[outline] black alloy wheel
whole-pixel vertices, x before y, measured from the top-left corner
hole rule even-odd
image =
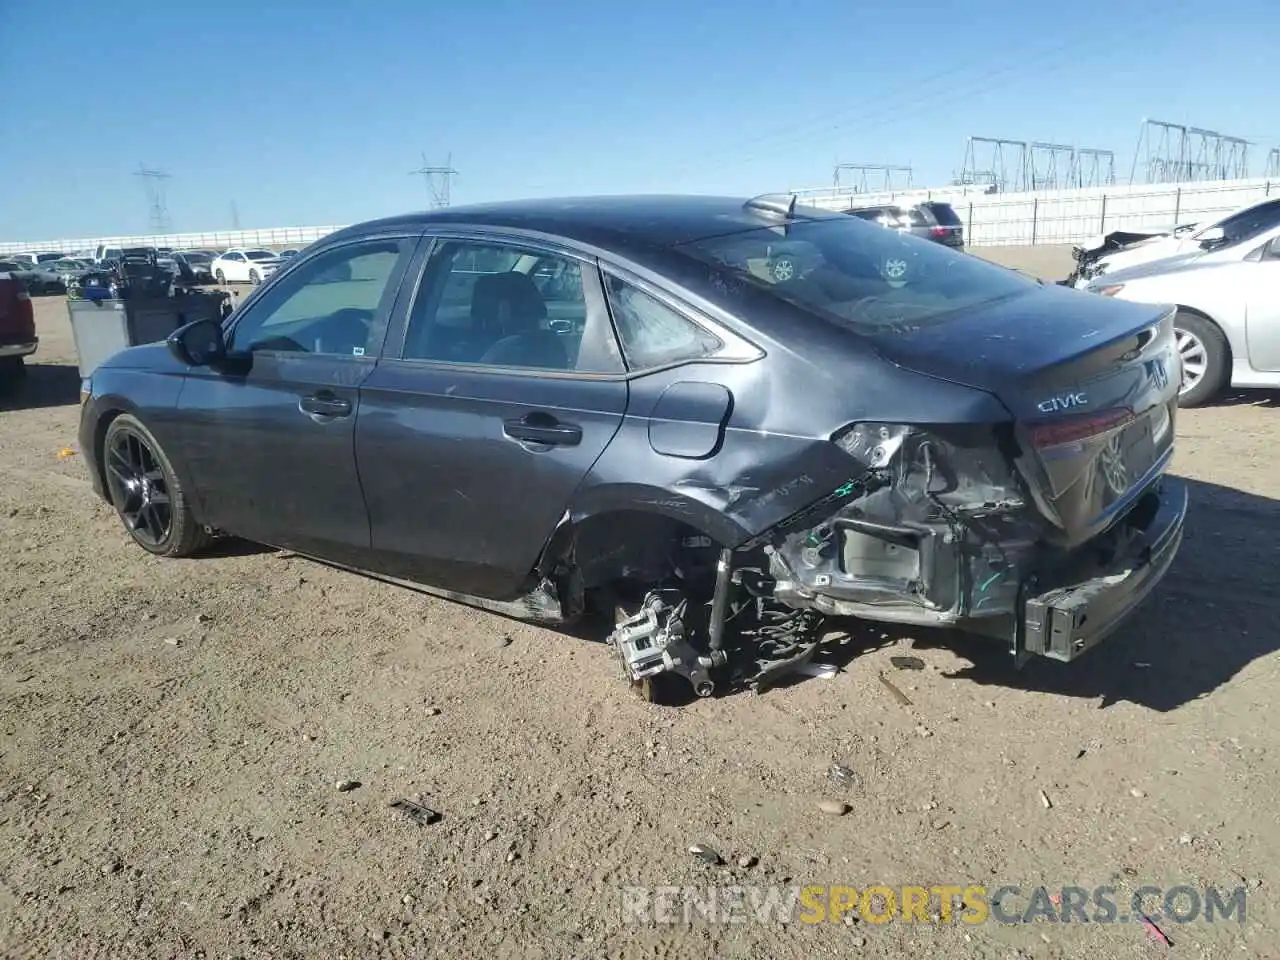
[[[111,501],[127,531],[136,543],[150,553],[167,557],[187,556],[203,546],[207,538],[202,528],[195,522],[172,468],[154,436],[132,415],[120,415],[108,427],[102,450],[105,478]]]

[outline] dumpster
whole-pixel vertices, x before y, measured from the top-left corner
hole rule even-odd
[[[121,350],[142,344],[162,341],[181,326],[199,319],[221,320],[226,293],[191,291],[170,297],[132,297],[125,299],[68,299],[68,309],[81,377],[89,376],[100,363]]]

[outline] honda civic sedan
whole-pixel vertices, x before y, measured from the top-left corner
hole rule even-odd
[[[1181,542],[1187,492],[1166,473],[1173,452],[1179,371],[1170,309],[1068,290],[839,213],[797,206],[794,196],[589,198],[458,207],[373,221],[335,232],[286,262],[221,322],[195,321],[164,342],[129,348],[102,364],[84,384],[80,442],[92,480],[139,546],[162,557],[188,556],[224,534],[289,549],[338,566],[539,623],[565,624],[596,608],[614,616],[610,639],[626,678],[642,692],[673,680],[699,694],[767,681],[815,654],[828,616],[961,629],[1002,643],[1019,663],[1034,654],[1069,661],[1115,630],[1165,574]],[[807,269],[781,278],[769,266],[779,244],[803,253]]]

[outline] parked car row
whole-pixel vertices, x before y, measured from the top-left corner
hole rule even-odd
[[[226,250],[198,249],[178,250],[168,247],[145,246],[126,247],[101,244],[93,249],[71,255],[55,252],[2,254],[0,258],[5,270],[20,275],[30,295],[64,294],[75,279],[87,272],[104,268],[130,257],[155,255],[159,265],[173,273],[176,279],[189,284],[218,283],[259,283],[286,260],[300,252],[296,247],[276,252],[264,249],[232,249]]]

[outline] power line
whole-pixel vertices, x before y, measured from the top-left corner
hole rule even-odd
[[[444,166],[432,166],[428,161],[424,151],[422,155],[423,164],[420,168],[409,172],[411,176],[422,176],[432,206],[436,208],[449,207],[451,198],[451,179],[459,173],[451,165],[451,152],[447,158]]]
[[[1043,52],[1030,51],[1020,52],[1015,62],[992,70],[988,70],[962,81],[960,89],[953,85],[899,102],[891,100],[899,93],[907,93],[972,70],[972,62],[961,64],[879,94],[878,99],[886,102],[884,106],[867,112],[858,107],[834,112],[786,126],[739,143],[734,147],[713,149],[696,160],[673,170],[673,174],[685,172],[701,165],[708,158],[771,142],[794,140],[793,133],[802,130],[837,129],[851,121],[859,122],[859,132],[918,115],[923,111],[909,109],[917,104],[928,110],[982,94],[1008,81],[1000,79],[1033,68],[1042,73],[1077,64],[1073,61],[1064,61],[1046,71],[1046,61],[1081,46],[1100,48],[1096,25]],[[1135,22],[1154,22],[1156,12],[1168,15],[1168,3],[1152,5],[1149,9],[1150,17],[1144,19],[1142,11],[1136,11],[1131,19]],[[1132,31],[1128,35],[1110,34],[1111,41],[1131,43],[1135,35]]]
[[[149,223],[154,234],[161,235],[171,232],[171,225],[167,205],[167,181],[172,178],[170,174],[162,170],[149,168],[140,163],[139,168],[134,175],[141,178],[147,198]]]

